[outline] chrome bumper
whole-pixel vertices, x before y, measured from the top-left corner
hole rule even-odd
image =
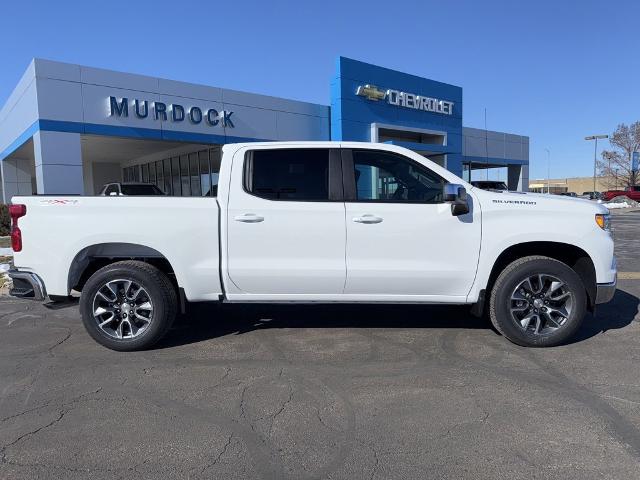
[[[613,297],[615,293],[616,289],[617,281],[617,275],[612,283],[602,284],[597,284],[596,300],[595,303],[600,304],[609,302]]]
[[[46,290],[43,282],[35,273],[27,272],[23,272],[16,270],[10,270],[8,273],[13,282],[13,287],[9,293],[12,296],[19,298],[23,298],[41,301],[45,300],[47,296]]]

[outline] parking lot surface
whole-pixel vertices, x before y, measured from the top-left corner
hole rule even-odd
[[[120,354],[100,347],[82,329],[77,306],[52,310],[35,303],[5,298],[0,301],[0,478],[186,478],[355,479],[494,478],[640,479],[640,326],[638,311],[640,292],[640,211],[614,216],[616,247],[622,279],[613,302],[599,308],[569,345],[550,349],[526,349],[511,344],[468,313],[468,308],[409,306],[195,306],[187,318],[180,318],[167,338],[153,351]]]

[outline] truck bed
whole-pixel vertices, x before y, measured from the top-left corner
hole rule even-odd
[[[19,219],[19,227],[22,231],[23,249],[14,256],[14,265],[22,270],[37,272],[42,279],[49,295],[66,296],[73,285],[73,269],[86,253],[112,258],[134,256],[140,254],[166,259],[172,267],[179,285],[183,286],[186,298],[195,301],[217,300],[221,291],[219,269],[219,237],[218,232],[219,210],[216,198],[204,197],[154,197],[38,196],[16,196],[11,203],[27,205],[27,214]]]

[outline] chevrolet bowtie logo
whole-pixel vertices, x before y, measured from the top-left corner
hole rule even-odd
[[[368,84],[364,86],[358,86],[356,93],[356,95],[365,97],[370,100],[375,101],[381,100],[385,98],[386,92],[378,89],[375,85],[370,85]]]

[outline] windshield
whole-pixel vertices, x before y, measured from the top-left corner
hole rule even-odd
[[[505,190],[509,190],[507,186],[504,182],[492,181],[475,181],[471,183],[476,187],[483,189]]]
[[[121,185],[121,191],[123,195],[136,196],[134,195],[142,196],[165,195],[157,186],[149,184],[151,185]]]

